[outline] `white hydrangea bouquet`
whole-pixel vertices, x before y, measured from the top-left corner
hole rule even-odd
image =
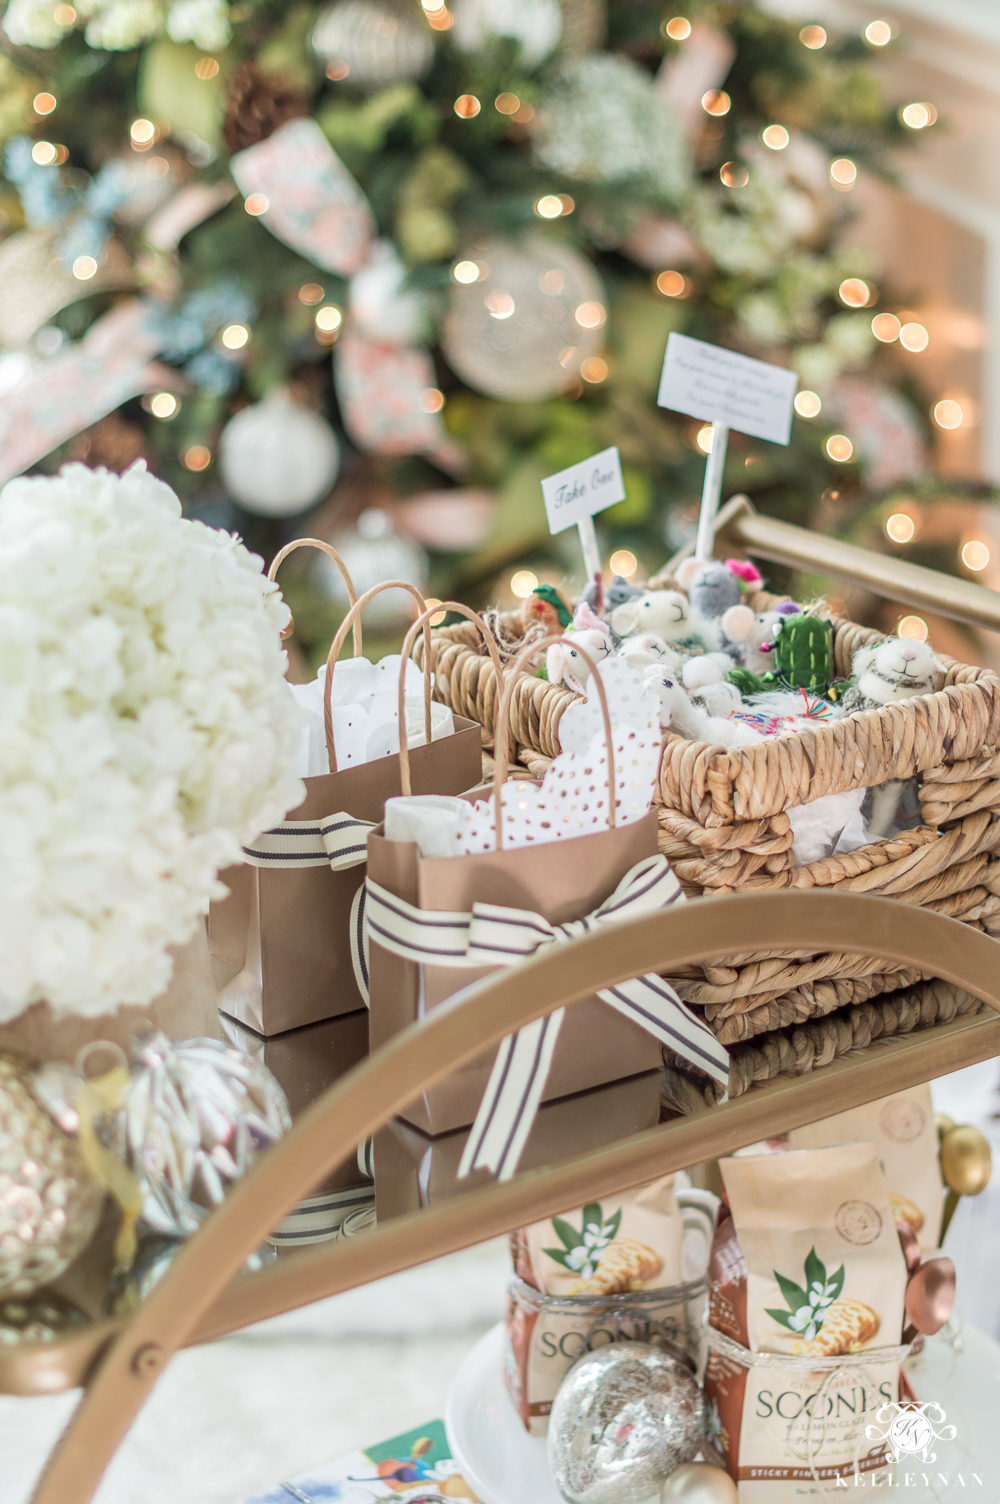
[[[164,31],[175,43],[193,42],[206,52],[224,49],[231,38],[228,0],[76,0],[72,7],[55,0],[9,0],[3,24],[11,43],[45,49],[56,47],[68,31],[83,23],[87,44],[95,49],[130,50]]]
[[[58,476],[15,479],[0,492],[0,1023],[45,998],[57,1014],[101,1014],[123,1003],[144,1004],[164,990],[172,969],[167,947],[189,940],[210,897],[223,893],[216,869],[239,858],[240,846],[271,826],[303,797],[303,786],[291,771],[303,721],[285,680],[280,631],[290,618],[278,591],[262,574],[262,563],[229,534],[183,519],[177,495],[138,463],[122,476],[69,464]]]

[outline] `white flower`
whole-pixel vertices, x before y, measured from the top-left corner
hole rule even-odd
[[[175,0],[167,19],[166,27],[168,35],[176,42],[192,41],[204,51],[215,51],[225,49],[231,38],[231,30],[225,0]]]
[[[100,1013],[125,1002],[143,1004],[162,991],[171,974],[167,947],[188,938],[209,897],[219,890],[215,871],[301,799],[302,785],[290,773],[301,721],[284,676],[285,656],[278,636],[289,615],[276,589],[262,577],[261,563],[230,535],[182,519],[176,495],[138,464],[121,477],[72,464],[55,477],[13,480],[0,493],[0,1022],[47,997],[56,1012]]]
[[[680,123],[657,93],[653,79],[641,67],[621,56],[601,52],[584,58],[573,66],[545,101],[535,152],[540,162],[556,171],[584,181],[644,180],[659,194],[673,202],[684,194],[689,180],[689,161]]]
[[[4,18],[4,28],[10,41],[15,45],[48,49],[57,46],[64,36],[67,28],[55,19],[56,0],[10,0]]]
[[[85,37],[89,46],[108,50],[129,50],[144,43],[160,31],[162,23],[162,12],[155,0],[113,0],[112,4],[100,4],[85,29]]]

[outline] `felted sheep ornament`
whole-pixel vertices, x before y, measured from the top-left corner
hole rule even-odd
[[[879,644],[860,648],[854,654],[852,665],[855,682],[843,697],[844,711],[851,712],[878,708],[892,702],[935,692],[938,676],[945,673],[945,666],[926,642],[907,638],[891,637]]]
[[[675,645],[690,654],[716,650],[721,646],[721,633],[716,624],[693,616],[687,597],[680,592],[671,590],[647,591],[617,607],[610,615],[611,630],[620,638],[641,633],[653,633],[669,645]]]
[[[591,671],[584,659],[572,644],[577,641],[596,664],[612,653],[612,643],[608,629],[585,602],[581,602],[574,615],[572,628],[563,634],[566,641],[550,645],[546,653],[546,674],[550,682],[583,694]]]
[[[625,638],[618,647],[617,655],[638,668],[666,661],[679,670],[685,659],[680,651],[670,646],[653,632],[635,634]]]
[[[689,739],[730,747],[754,744],[762,739],[759,733],[739,721],[727,717],[711,715],[704,706],[697,704],[690,698],[679,677],[670,667],[665,664],[649,666],[643,670],[643,683],[645,691],[654,695],[660,702],[661,726]]]

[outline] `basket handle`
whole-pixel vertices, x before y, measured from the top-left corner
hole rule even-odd
[[[513,661],[497,715],[493,788],[496,836],[496,849],[501,851],[503,843],[502,830],[501,787],[507,776],[509,761],[508,752],[510,707],[516,681],[523,671],[525,662],[536,656],[541,649],[557,643],[575,648],[591,671],[591,681],[596,683],[602,714],[608,760],[607,786],[608,794],[608,824],[610,829],[615,828],[616,795],[613,738],[606,692],[595,662],[578,642],[568,640],[561,634],[553,634],[522,648]]]
[[[355,656],[360,656],[360,615],[366,605],[380,592],[392,588],[408,590],[417,601],[418,611],[426,614],[426,602],[420,590],[410,582],[394,579],[374,586],[354,601],[339,627],[329,650],[324,688],[324,723],[330,772],[338,772],[334,739],[332,709],[332,691],[334,670],[349,627],[354,626]],[[424,696],[426,741],[431,741],[431,711],[430,629],[429,616],[424,625],[425,637]],[[401,666],[401,681],[405,671],[405,658]],[[400,742],[401,748],[404,738],[401,733]]]
[[[403,660],[399,682],[400,767],[402,795],[409,798],[412,791],[408,745],[405,730],[405,669],[419,630],[424,627],[424,655],[425,695],[429,697],[429,642],[428,633],[431,617],[447,611],[462,615],[478,627],[496,673],[498,686],[503,684],[503,668],[494,637],[480,615],[461,602],[447,601],[428,607],[408,629],[401,650]],[[430,743],[431,735],[428,723],[426,738]]]
[[[284,546],[272,560],[267,577],[272,583],[276,578],[277,570],[286,557],[295,550],[303,546],[314,547],[326,553],[338,568],[346,586],[351,607],[357,602],[357,595],[352,579],[340,554],[330,545],[322,540],[311,538],[298,538]],[[354,657],[362,656],[362,635],[360,618],[356,618],[354,628]],[[283,635],[288,635],[291,629],[292,623]]]

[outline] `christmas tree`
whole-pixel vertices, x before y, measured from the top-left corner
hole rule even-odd
[[[795,368],[801,381],[789,448],[732,435],[724,489],[746,491],[763,511],[804,522],[822,495],[890,484],[923,464],[919,421],[898,392],[880,389],[894,426],[893,461],[850,430],[874,390],[859,383],[878,346],[880,303],[863,252],[843,239],[858,169],[876,170],[907,131],[881,93],[866,41],[793,24],[738,1],[673,8],[641,0],[352,0],[322,6],[265,0],[8,0],[1,57],[5,239],[0,249],[0,422],[9,474],[79,458],[121,469],[140,455],[180,493],[189,514],[237,531],[267,555],[294,535],[319,534],[341,546],[361,589],[391,574],[478,604],[540,579],[570,582],[582,573],[573,533],[548,537],[539,479],[614,443],[621,451],[628,497],[598,519],[604,556],[641,578],[693,532],[708,440],[702,426],[655,406],[665,340],[674,329]],[[295,562],[286,583],[304,651],[324,646],[342,607],[332,573]]]

